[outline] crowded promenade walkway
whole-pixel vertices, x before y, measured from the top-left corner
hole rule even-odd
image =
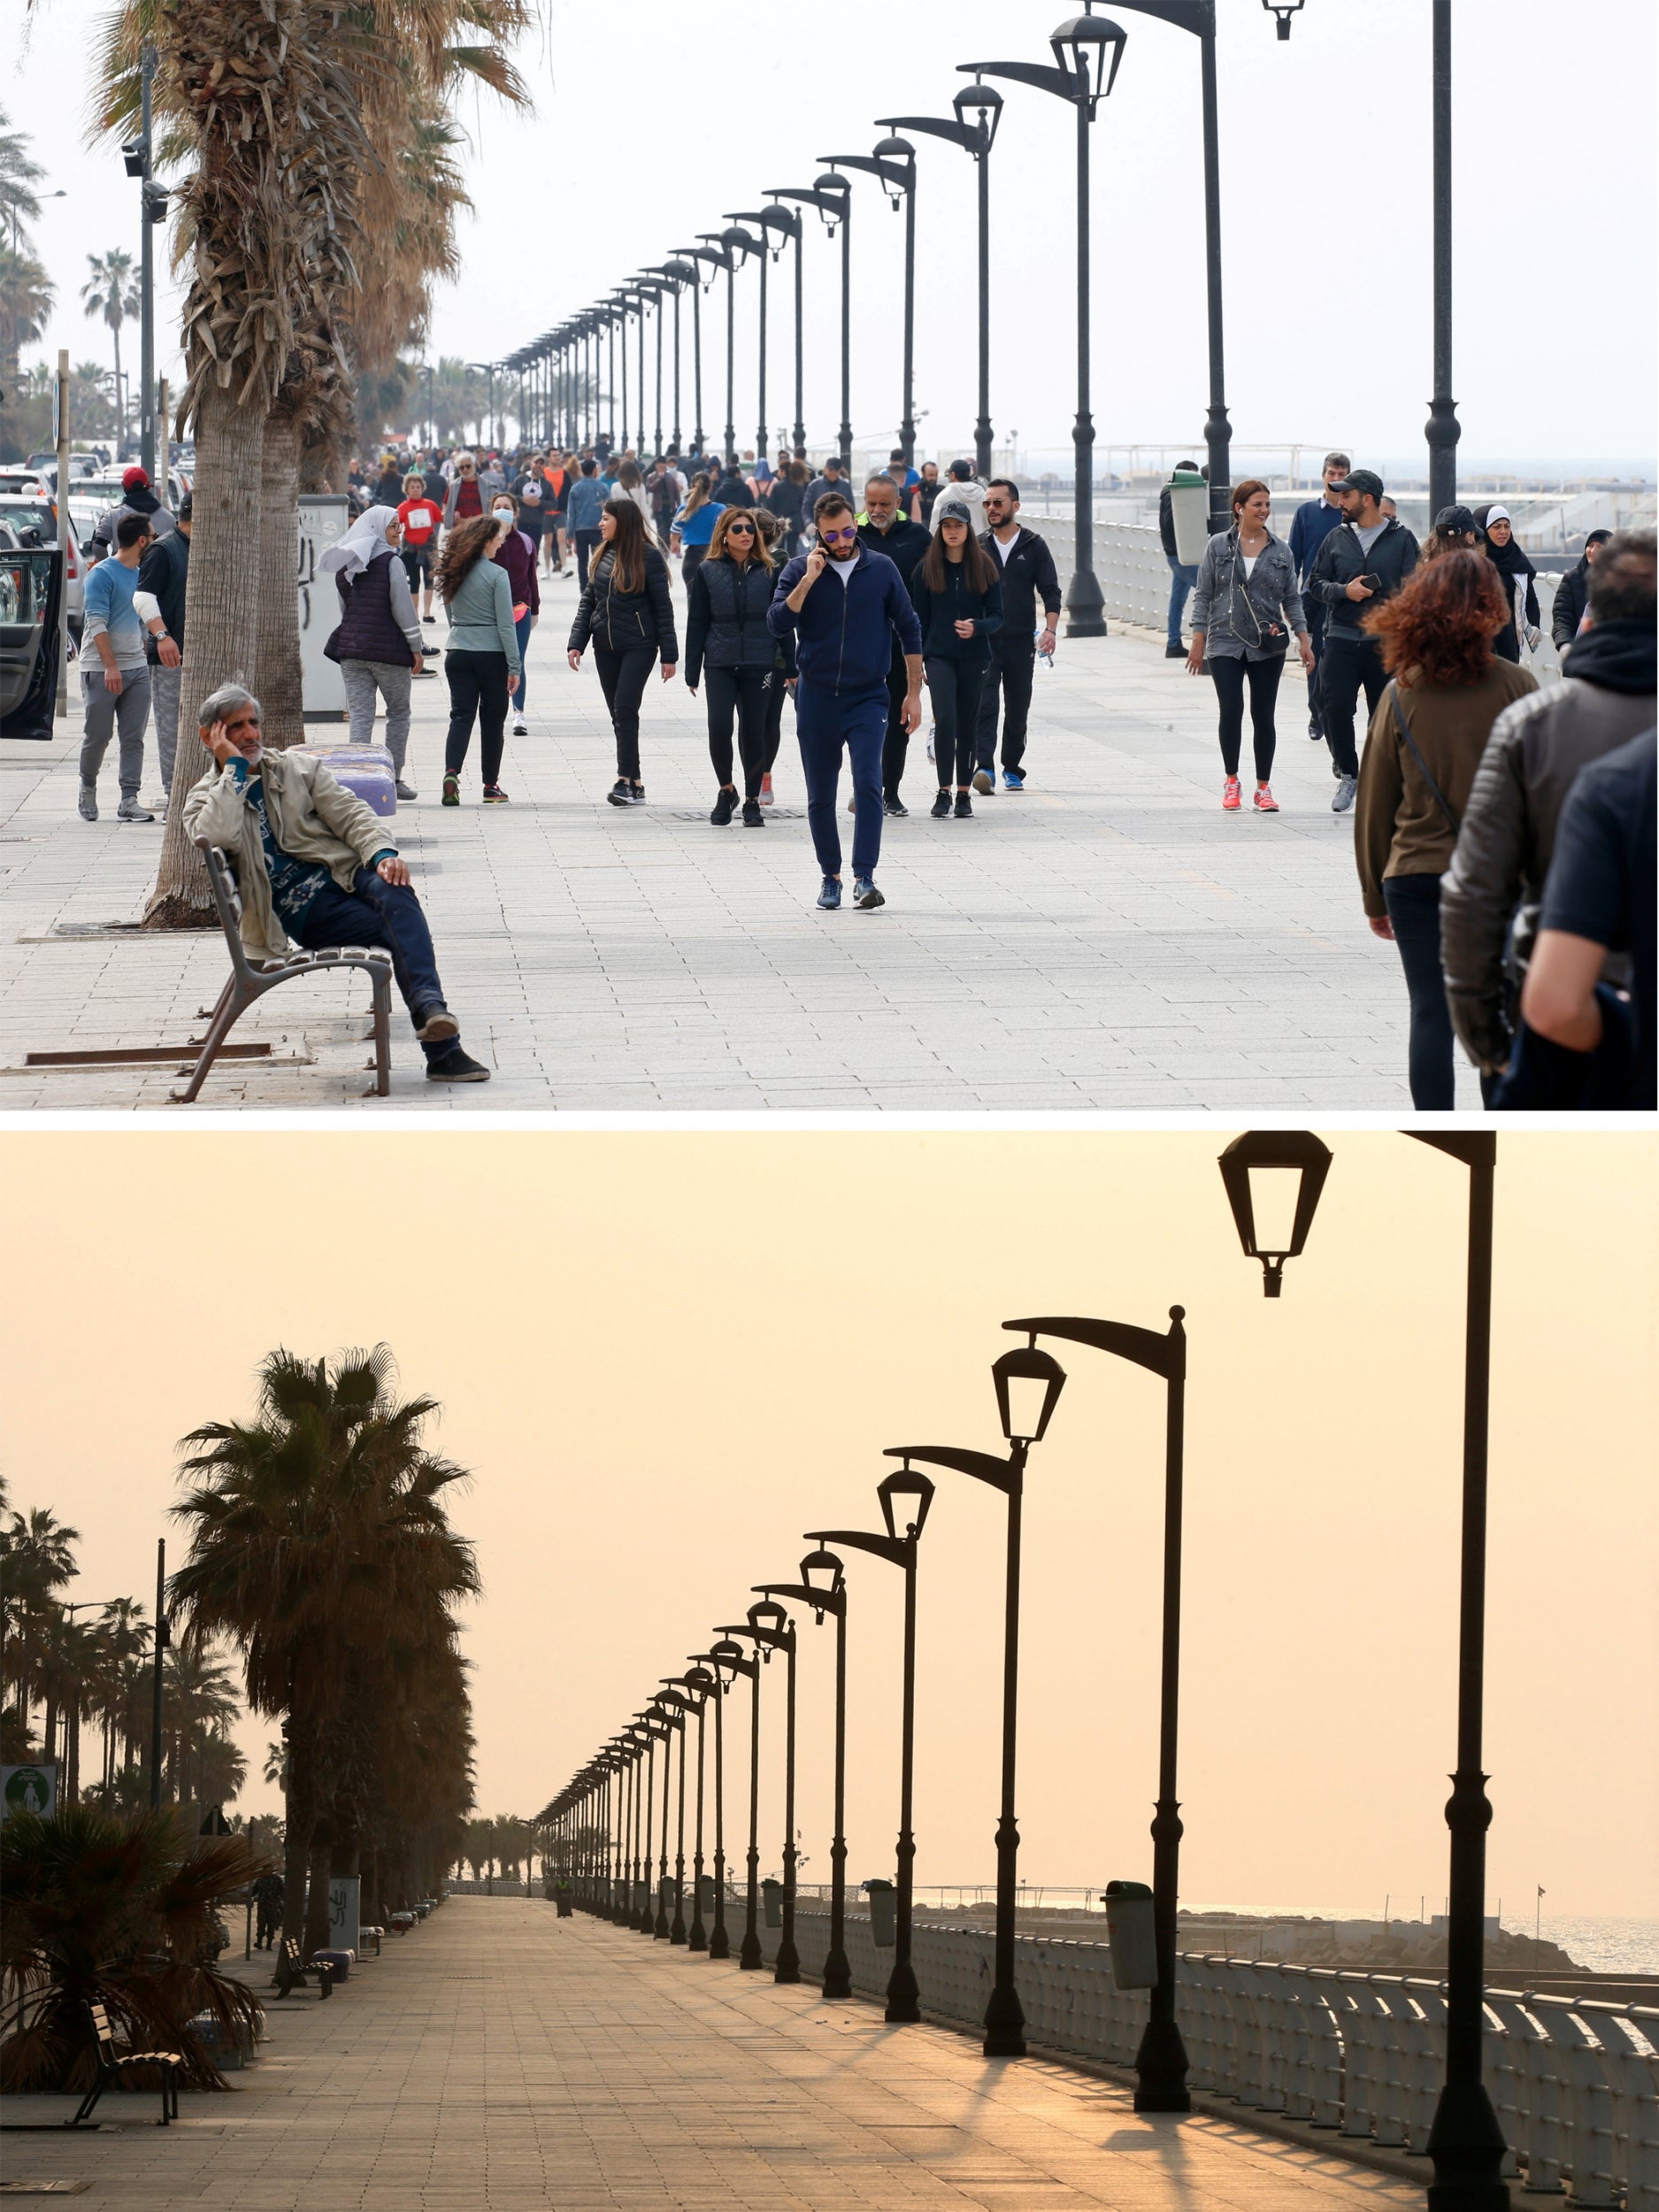
[[[1140,2119],[1123,2089],[1048,2061],[987,2062],[971,2038],[930,2026],[888,2029],[871,2004],[826,2005],[810,1984],[789,1988],[583,1917],[560,1922],[542,1901],[459,1898],[358,1970],[326,2006],[310,1996],[275,2006],[265,2055],[222,2096],[186,2096],[176,2128],[155,2128],[152,2099],[110,2098],[97,2134],[9,2136],[7,2177],[85,2181],[85,2212],[174,2212],[211,2200],[248,2212],[511,2212],[706,2208],[706,2212],[780,2212],[856,2206],[879,2212],[1357,2212],[1421,2202],[1412,2185],[1212,2117]],[[6,2098],[6,2119],[56,2117],[60,2100]]]
[[[471,761],[460,810],[438,805],[447,686],[417,681],[410,773],[420,797],[399,809],[394,830],[430,918],[445,990],[489,1084],[431,1086],[396,1006],[392,1098],[363,1102],[366,989],[337,979],[286,986],[242,1021],[235,1040],[272,1043],[268,1064],[219,1063],[201,1104],[296,1109],[626,1111],[1396,1109],[1406,1106],[1407,999],[1395,949],[1367,932],[1356,878],[1351,816],[1333,814],[1329,755],[1307,739],[1303,688],[1293,662],[1279,703],[1279,815],[1224,814],[1212,686],[1187,676],[1148,632],[1061,642],[1054,670],[1038,672],[1025,795],[978,799],[972,821],[930,819],[932,775],[921,737],[912,741],[905,819],[887,822],[879,878],[888,903],[878,913],[820,914],[791,712],[787,711],[775,806],[763,832],[713,828],[703,701],[653,679],[641,728],[646,808],[605,805],[615,759],[596,679],[563,664],[574,585],[550,584],[529,657],[528,736],[509,739],[502,778],[511,803],[484,809]],[[75,816],[77,721],[51,744],[9,747],[0,766],[0,1102],[9,1109],[125,1109],[164,1103],[177,1065],[28,1069],[28,1053],[173,1044],[197,1035],[227,966],[221,937],[132,934],[155,868],[161,828]],[[1471,1071],[1459,1066],[1459,1106],[1479,1104]]]

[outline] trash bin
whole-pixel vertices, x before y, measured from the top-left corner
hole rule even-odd
[[[1176,539],[1176,557],[1183,565],[1194,566],[1201,563],[1209,536],[1209,489],[1203,477],[1195,471],[1177,470],[1170,479],[1171,518]]]
[[[1111,1881],[1105,1892],[1112,1971],[1116,1988],[1151,1988],[1158,1982],[1153,1892],[1147,1885],[1131,1881]]]
[[[885,1879],[872,1879],[864,1882],[862,1886],[868,1896],[872,1941],[877,1947],[894,1947],[895,1944],[896,1893],[894,1884]]]
[[[764,1924],[768,1928],[780,1928],[782,1924],[783,1883],[778,1879],[767,1878],[762,1881]]]
[[[699,1911],[705,1915],[712,1915],[716,1900],[716,1885],[712,1876],[703,1875],[698,1883]]]

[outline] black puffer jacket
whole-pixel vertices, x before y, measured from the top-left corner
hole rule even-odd
[[[646,547],[644,590],[630,594],[613,588],[615,556],[608,546],[592,565],[568,641],[569,650],[583,651],[590,641],[617,651],[649,648],[659,649],[665,666],[677,664],[679,654],[667,563],[657,548]]]
[[[776,576],[769,565],[753,558],[741,564],[725,557],[705,559],[696,567],[688,595],[685,680],[691,688],[698,684],[703,666],[772,668],[776,644],[766,618]]]

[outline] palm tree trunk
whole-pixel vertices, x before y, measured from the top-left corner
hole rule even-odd
[[[252,683],[256,640],[249,611],[257,609],[264,580],[261,514],[265,424],[264,410],[238,406],[233,395],[213,385],[204,394],[197,426],[197,472],[195,482],[180,736],[157,875],[142,919],[147,929],[198,929],[216,926],[204,870],[182,826],[183,800],[210,764],[191,732],[195,704],[228,680]]]
[[[298,550],[299,434],[291,411],[280,403],[269,411],[264,426],[260,526],[260,584],[255,609],[254,685],[262,703],[264,742],[271,749],[281,749],[304,740],[297,593]],[[332,594],[332,580],[323,580],[323,588]]]
[[[306,1957],[327,1945],[329,1932],[329,1887],[332,1846],[326,1834],[313,1839],[310,1857],[308,1891],[301,1953]]]

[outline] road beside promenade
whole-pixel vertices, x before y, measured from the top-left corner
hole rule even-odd
[[[1048,2061],[987,2062],[972,2039],[932,2026],[888,2029],[871,2004],[826,2005],[810,1985],[792,1988],[586,1918],[561,1922],[541,1900],[457,1898],[321,2004],[311,1995],[275,2005],[265,2056],[222,2096],[186,2095],[176,2129],[150,2126],[155,2100],[110,2096],[98,2133],[8,2135],[5,2178],[83,2180],[85,2212],[176,2212],[209,2202],[250,2212],[512,2212],[697,2208],[699,2212],[835,2212],[850,2204],[881,2212],[1355,2212],[1419,2204],[1411,2185],[1204,2116],[1141,2119],[1125,2091]],[[5,2120],[57,2117],[58,2100],[5,2098]]]
[[[1282,685],[1276,817],[1223,814],[1212,691],[1142,633],[1062,643],[1054,672],[1038,671],[1025,795],[978,801],[972,822],[933,821],[924,741],[913,741],[906,820],[888,822],[879,879],[889,902],[880,912],[821,915],[788,710],[774,812],[764,832],[713,828],[703,701],[653,680],[642,729],[646,809],[604,804],[615,765],[595,676],[563,664],[573,585],[552,584],[531,647],[528,736],[507,741],[504,808],[480,808],[475,756],[459,810],[438,805],[447,686],[418,680],[410,770],[420,798],[399,810],[395,831],[430,916],[447,994],[492,1082],[457,1088],[429,1085],[398,1004],[391,1101],[364,1102],[365,988],[337,978],[289,984],[261,1002],[235,1036],[272,1045],[268,1064],[222,1063],[202,1094],[204,1106],[626,1112],[820,1109],[923,1111],[1394,1110],[1406,1106],[1406,995],[1394,949],[1369,934],[1359,906],[1349,816],[1333,815],[1328,755],[1306,738],[1305,689],[1294,668]],[[74,733],[0,751],[0,1108],[131,1108],[165,1102],[175,1067],[29,1070],[28,1053],[180,1043],[195,1035],[227,970],[221,938],[131,933],[152,876],[161,828],[116,824],[111,772],[96,826],[77,818]],[[1479,1104],[1471,1071],[1459,1067],[1459,1105]]]

